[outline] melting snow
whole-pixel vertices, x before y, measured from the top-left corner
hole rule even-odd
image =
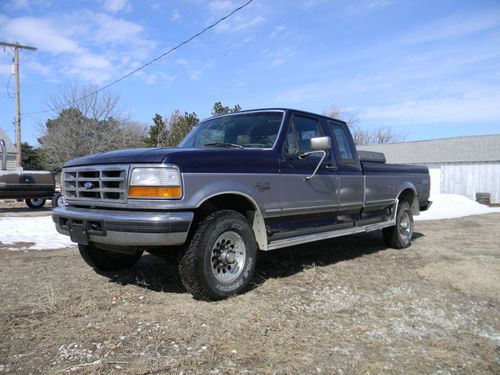
[[[52,220],[51,216],[42,216],[40,217],[0,217],[0,242],[10,250],[32,250],[55,249],[71,247],[76,245],[70,241],[68,236],[61,235],[56,231],[54,222]]]
[[[430,200],[433,202],[429,210],[422,212],[419,216],[415,216],[415,221],[449,219],[454,218],[458,218],[467,216],[487,214],[495,212],[500,212],[500,208],[495,208],[480,204],[463,196],[454,194],[435,194],[430,196]]]

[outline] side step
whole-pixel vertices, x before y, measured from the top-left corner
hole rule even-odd
[[[359,227],[355,227],[330,231],[322,233],[312,234],[296,237],[273,241],[268,244],[267,249],[260,249],[263,250],[273,250],[285,247],[293,246],[327,239],[349,235],[360,233],[369,232],[381,229],[395,225],[395,220],[390,220],[390,221],[368,225]]]

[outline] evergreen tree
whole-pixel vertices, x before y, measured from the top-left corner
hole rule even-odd
[[[21,144],[22,155],[21,166],[26,170],[43,170],[43,153],[40,148],[36,148],[30,145],[26,141]]]
[[[156,113],[153,119],[153,125],[149,129],[149,137],[145,139],[146,144],[150,147],[161,147],[165,142],[168,136],[168,132],[167,127],[164,121],[162,116]]]
[[[216,116],[229,113],[238,112],[242,109],[241,108],[239,104],[237,104],[232,108],[225,106],[219,101],[213,104],[212,115]]]

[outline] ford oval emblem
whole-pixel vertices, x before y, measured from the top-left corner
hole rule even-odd
[[[85,189],[90,190],[88,189],[92,189],[94,188],[94,184],[92,182],[88,181],[84,183],[83,186]]]

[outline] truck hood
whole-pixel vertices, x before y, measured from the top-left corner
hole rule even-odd
[[[118,164],[141,163],[161,163],[167,154],[176,149],[162,148],[139,148],[137,149],[130,149],[110,151],[82,157],[71,160],[65,163],[64,167],[71,167],[87,165],[108,164]]]
[[[258,172],[269,173],[275,173],[279,168],[279,153],[272,150],[248,149],[202,148],[143,148],[141,149],[132,149],[111,151],[83,157],[71,160],[65,163],[64,167],[71,167],[91,165],[110,164],[152,164],[169,163],[176,164],[180,168],[182,172],[198,173],[229,172],[240,172],[243,170],[248,173],[254,173]]]

